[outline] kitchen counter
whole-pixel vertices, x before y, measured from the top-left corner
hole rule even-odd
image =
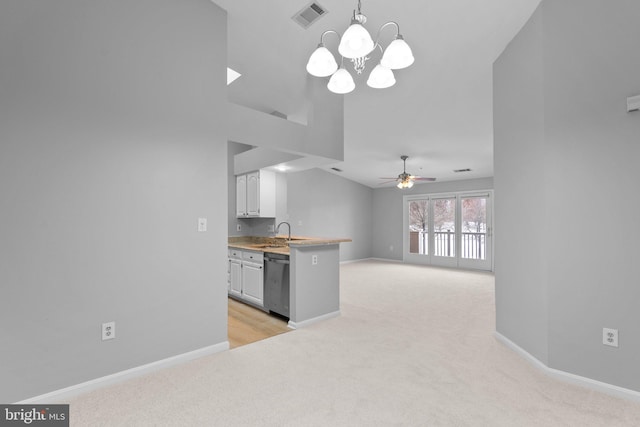
[[[280,235],[274,237],[242,236],[228,237],[228,246],[233,248],[283,254],[290,254],[290,247],[331,245],[346,242],[351,242],[351,239],[343,238],[325,238],[313,237],[291,236],[291,240],[287,243],[288,237]]]
[[[339,290],[339,244],[345,242],[352,242],[349,238],[326,238],[295,236],[291,236],[291,240],[287,243],[287,236],[279,235],[275,237],[238,236],[228,237],[228,246],[235,249],[290,255],[290,308],[289,327],[294,328],[302,327],[340,315]]]

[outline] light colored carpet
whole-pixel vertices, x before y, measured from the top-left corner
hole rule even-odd
[[[72,426],[467,426],[640,426],[640,404],[616,398],[549,378],[495,339],[494,279],[491,274],[460,271],[373,261],[364,261],[341,266],[341,316],[298,330],[83,395],[70,401]]]

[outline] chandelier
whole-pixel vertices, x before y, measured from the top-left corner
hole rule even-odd
[[[344,58],[349,59],[353,64],[354,69],[358,75],[364,71],[366,62],[370,59],[369,55],[378,48],[382,53],[381,60],[373,69],[368,78],[367,85],[373,88],[381,89],[393,86],[396,81],[392,70],[406,68],[414,62],[412,51],[400,33],[399,26],[396,22],[390,21],[379,27],[375,43],[364,26],[367,20],[366,16],[361,13],[361,1],[358,0],[357,12],[354,10],[350,25],[342,36],[334,30],[328,30],[322,33],[319,45],[310,57],[306,67],[309,74],[318,77],[326,77],[331,76],[327,86],[330,91],[339,94],[349,93],[355,89],[355,83],[352,76],[344,67]],[[341,63],[339,68],[333,54],[324,46],[324,37],[328,34],[336,34],[340,39],[338,51],[341,56]],[[396,28],[395,38],[384,50],[379,43],[379,38],[383,28],[393,24]]]

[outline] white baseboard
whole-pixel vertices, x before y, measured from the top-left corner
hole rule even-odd
[[[150,363],[85,382],[44,394],[15,403],[18,404],[40,404],[62,402],[82,394],[110,385],[123,382],[137,377],[173,366],[185,363],[198,358],[224,351],[229,349],[229,341],[224,342]]]
[[[289,319],[288,327],[292,329],[297,329],[303,327],[305,327],[318,322],[332,318],[337,317],[341,314],[339,310],[334,312],[329,313],[313,318],[299,322],[294,322]]]
[[[402,261],[380,258],[368,257],[366,258],[356,259],[350,260],[340,261],[340,264],[346,264],[363,262],[370,261],[379,261],[396,262],[400,262]]]
[[[400,259],[383,258],[371,257],[373,258],[369,258],[369,260],[374,261],[387,262],[391,263],[395,263],[404,264],[404,260]]]
[[[370,257],[369,258],[365,258],[353,260],[341,261],[340,264],[359,263],[357,262],[375,261],[385,262],[396,263],[403,263],[403,261],[401,260],[389,259],[382,258]]]
[[[503,335],[495,330],[494,335],[496,339],[517,353],[537,368],[547,375],[555,379],[618,397],[638,402],[640,402],[640,392],[599,381],[589,378],[577,375],[549,367]]]
[[[352,259],[354,260],[350,260],[340,261],[339,264],[341,265],[346,264],[357,263],[365,260],[367,259]]]

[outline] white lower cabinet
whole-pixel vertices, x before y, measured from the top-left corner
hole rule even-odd
[[[263,306],[263,265],[261,265],[250,263],[243,263],[242,278],[242,288],[243,298],[255,304]]]
[[[242,296],[242,264],[241,260],[233,259],[229,259],[229,285],[228,290],[230,294],[237,296]]]
[[[229,281],[228,292],[229,294],[261,307],[263,306],[264,296],[264,273],[263,254],[260,252],[246,251],[242,251],[235,249],[229,249]]]

